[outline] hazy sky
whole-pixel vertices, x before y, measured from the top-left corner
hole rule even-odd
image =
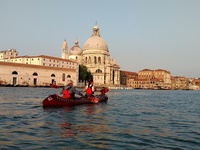
[[[82,48],[87,39],[91,36],[93,26],[97,23],[99,27],[101,37],[107,42],[111,58],[115,59],[120,66],[122,70],[137,72],[145,68],[152,69],[164,69],[171,72],[172,76],[200,77],[200,0],[0,0],[0,50],[5,50],[11,48],[16,49],[20,55],[47,55],[61,57],[61,47],[65,38],[70,49],[73,45],[76,38],[78,39],[80,48]]]

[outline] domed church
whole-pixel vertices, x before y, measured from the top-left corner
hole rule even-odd
[[[65,39],[64,43],[63,41],[62,50],[62,58],[65,59],[73,59],[77,61],[80,64],[87,66],[88,70],[92,73],[94,82],[96,86],[119,86],[120,84],[120,67],[114,60],[110,58],[110,56],[107,43],[105,42],[103,38],[101,38],[97,24],[95,24],[93,28],[91,37],[86,41],[83,47],[83,50],[79,47],[77,38],[76,41],[75,39],[74,45],[70,50],[68,54],[68,45]]]

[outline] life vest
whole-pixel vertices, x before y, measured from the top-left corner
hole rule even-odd
[[[69,94],[68,90],[64,89],[62,92],[62,97],[65,98],[70,98],[70,94]]]
[[[92,95],[92,88],[93,87],[89,86],[88,87],[86,90],[86,95]]]

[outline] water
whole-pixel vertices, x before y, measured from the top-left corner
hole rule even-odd
[[[72,107],[42,109],[42,102],[44,98],[51,94],[60,92],[60,89],[40,88],[22,88],[0,87],[0,149],[49,149],[115,149],[119,150],[122,149],[161,150],[200,150],[200,91],[161,91],[145,90],[110,90],[108,94],[109,98],[109,102],[92,105],[84,105]]]

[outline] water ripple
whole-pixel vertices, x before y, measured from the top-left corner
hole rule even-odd
[[[140,90],[110,90],[108,94],[109,98],[108,102],[95,105],[84,105],[72,107],[42,109],[42,100],[49,95],[53,93],[59,94],[59,89],[39,88],[0,88],[0,136],[0,149],[96,149],[117,149],[128,150],[136,149],[147,150],[151,149],[158,150],[186,150],[191,149],[196,150],[200,149],[199,140],[200,142],[200,103],[199,99],[200,95],[200,91],[162,91]]]

